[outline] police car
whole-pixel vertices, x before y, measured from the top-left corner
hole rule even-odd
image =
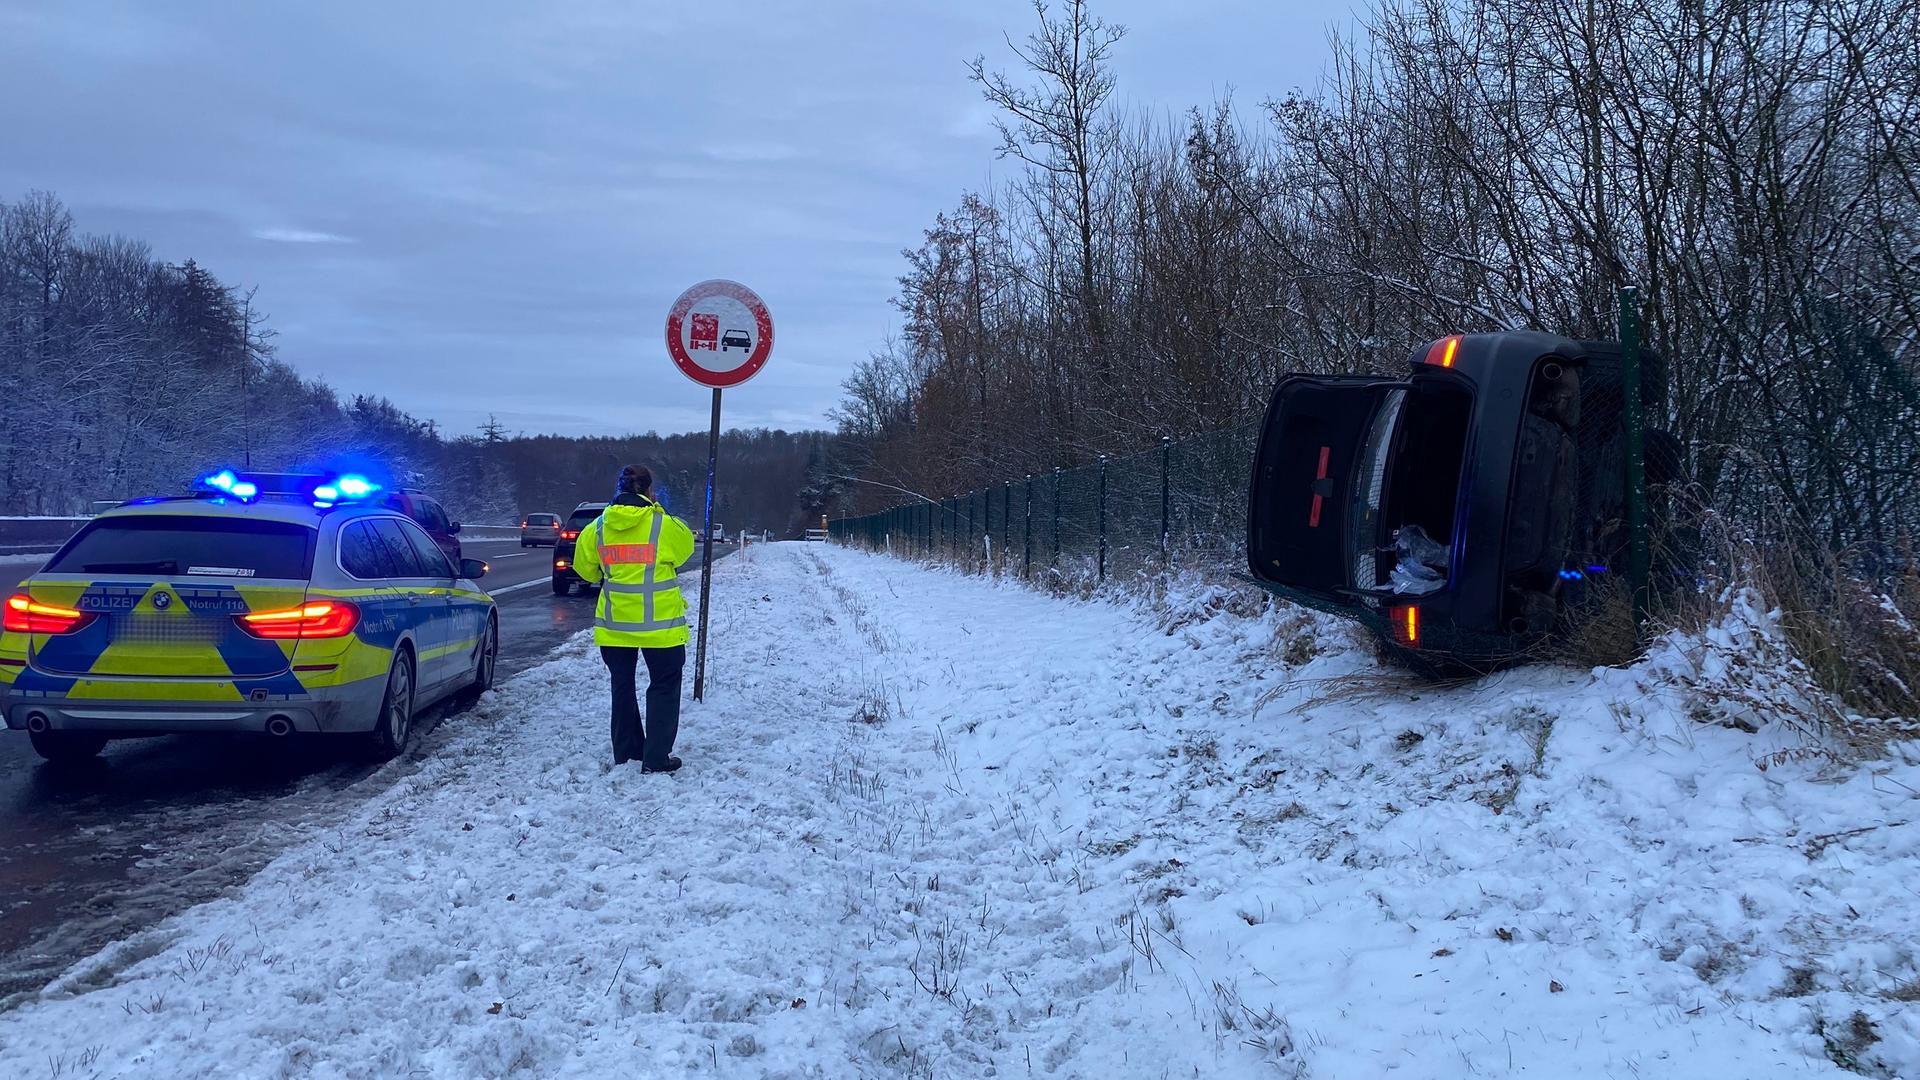
[[[407,748],[416,713],[448,695],[483,692],[494,681],[499,627],[492,598],[475,583],[488,569],[477,559],[453,563],[417,524],[385,505],[379,485],[362,477],[237,473],[225,470],[202,479],[190,495],[136,500],[92,518],[0,607],[0,713],[8,730],[26,731],[36,751],[52,761],[91,758],[112,738],[192,732],[323,733],[357,736],[380,757],[395,757]]]

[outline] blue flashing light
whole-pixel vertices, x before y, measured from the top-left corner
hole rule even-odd
[[[313,496],[317,504],[323,501],[328,504],[339,501],[341,494],[340,487],[333,485],[320,485],[314,489]]]
[[[209,487],[223,491],[232,492],[238,480],[232,470],[227,469],[203,478],[202,483]]]
[[[257,496],[259,490],[256,484],[248,481],[237,481],[225,489],[235,496],[243,500],[249,500]]]
[[[1605,573],[1609,572],[1609,567],[1602,565],[1590,565],[1585,568],[1587,573],[1591,574],[1600,573]]]
[[[380,486],[358,475],[344,475],[339,478],[334,486],[340,494],[348,498],[359,498],[367,496]]]
[[[1582,572],[1576,569],[1574,570],[1564,569],[1558,572],[1561,579],[1570,581],[1579,580],[1583,580],[1585,576]]]

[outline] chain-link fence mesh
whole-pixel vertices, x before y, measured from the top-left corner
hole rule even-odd
[[[1181,441],[1170,440],[1146,452],[999,482],[950,499],[922,499],[873,514],[830,522],[830,537],[837,541],[974,570],[1070,585],[1150,574],[1181,565],[1232,570],[1244,565],[1245,506],[1257,425],[1245,425]]]

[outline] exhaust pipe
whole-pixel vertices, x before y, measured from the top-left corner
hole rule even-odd
[[[278,738],[288,736],[294,730],[291,722],[285,715],[275,715],[268,719],[265,730],[268,735]]]
[[[50,727],[49,719],[42,713],[36,712],[30,714],[27,719],[27,729],[30,733],[39,734],[46,733]]]

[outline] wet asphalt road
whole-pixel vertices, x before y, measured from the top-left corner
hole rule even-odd
[[[40,761],[23,733],[0,729],[0,1012],[29,999],[73,962],[193,904],[203,902],[244,881],[284,847],[341,818],[359,801],[387,787],[443,742],[459,711],[443,705],[424,715],[408,758],[377,767],[327,739],[277,742],[263,737],[169,737],[113,742],[98,761],[79,768],[56,768]],[[519,549],[517,541],[466,540],[465,554],[489,561],[492,570],[482,583],[495,594],[501,625],[501,679],[537,664],[556,645],[591,624],[591,596],[553,596],[549,584],[550,548]],[[35,568],[12,560],[0,562],[0,597]]]

